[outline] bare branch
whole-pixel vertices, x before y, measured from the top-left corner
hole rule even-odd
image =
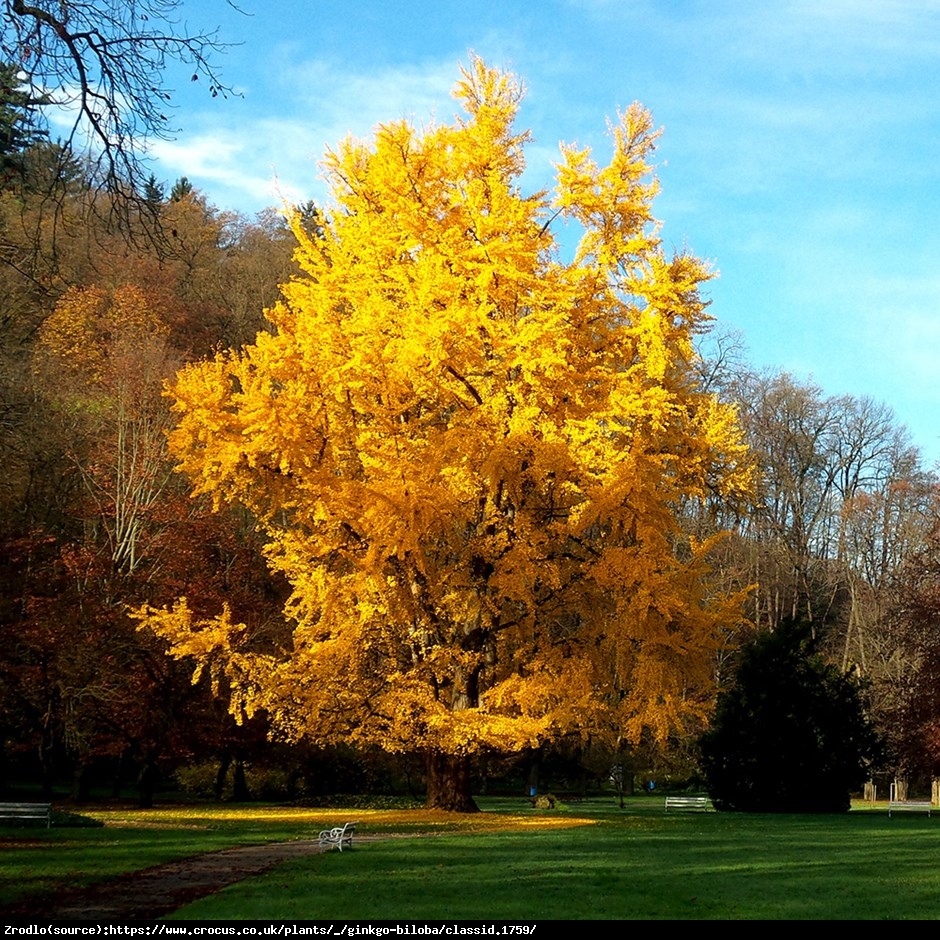
[[[0,0],[0,55],[22,73],[22,81],[32,95],[69,114],[72,123],[64,145],[73,152],[89,149],[95,183],[120,199],[132,198],[141,191],[147,174],[142,164],[148,140],[171,137],[177,130],[172,124],[172,89],[166,85],[165,70],[174,61],[192,68],[192,81],[205,80],[211,97],[227,97],[233,92],[222,81],[211,59],[225,48],[216,31],[192,33],[177,18],[180,0],[139,0],[133,3],[109,0]]]

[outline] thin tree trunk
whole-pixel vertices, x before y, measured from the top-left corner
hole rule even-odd
[[[237,802],[246,802],[251,800],[251,794],[248,786],[245,772],[244,763],[241,759],[236,759],[234,764],[233,781],[233,800]]]
[[[221,801],[225,791],[225,783],[229,768],[231,764],[231,755],[226,753],[221,759],[216,775],[214,785],[214,796],[217,801]]]
[[[158,769],[153,762],[148,760],[142,768],[138,782],[139,792],[139,797],[138,804],[141,809],[149,809],[153,807],[154,801],[154,793],[159,775]]]

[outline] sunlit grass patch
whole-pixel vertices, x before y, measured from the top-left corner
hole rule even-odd
[[[406,830],[439,831],[498,831],[565,828],[592,824],[593,820],[565,814],[525,814],[484,812],[470,815],[423,809],[331,809],[273,806],[209,805],[196,807],[187,805],[146,810],[128,809],[100,809],[87,813],[109,827],[139,829],[210,829],[215,828],[289,825],[298,827],[296,838],[307,830],[326,828],[354,820],[360,822],[360,830],[385,832],[403,826]]]

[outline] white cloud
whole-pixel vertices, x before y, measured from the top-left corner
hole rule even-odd
[[[149,151],[170,174],[188,176],[197,186],[210,188],[215,201],[257,209],[267,205],[312,198],[321,203],[326,198],[326,187],[319,174],[319,163],[326,151],[348,136],[367,137],[379,123],[405,117],[420,125],[431,123],[440,112],[446,122],[460,109],[449,97],[458,75],[453,62],[385,68],[372,73],[345,70],[319,59],[282,68],[278,79],[287,95],[278,102],[278,118],[270,118],[270,102],[247,97],[243,102],[231,101],[230,123],[220,124],[217,113],[210,119],[198,114],[188,116],[187,125],[199,129],[171,141],[155,141]]]
[[[170,176],[187,176],[200,188],[210,189],[214,201],[244,209],[301,201],[311,197],[312,186],[306,183],[315,173],[315,166],[308,147],[304,146],[302,129],[285,122],[260,121],[251,126],[242,125],[236,138],[229,128],[187,136],[175,141],[155,141],[150,148],[150,153]],[[249,140],[258,142],[249,146]]]
[[[441,121],[449,121],[457,106],[449,96],[458,76],[454,61],[448,58],[440,61],[383,68],[373,72],[347,70],[322,60],[304,62],[282,72],[282,83],[291,89],[295,100],[294,106],[307,109],[314,124],[323,134],[326,142],[335,141],[349,134],[360,136],[369,132],[378,124],[403,117],[423,124],[434,118],[439,110],[445,111]]]

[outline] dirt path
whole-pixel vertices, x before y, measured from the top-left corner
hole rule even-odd
[[[54,897],[34,898],[0,909],[0,920],[12,917],[41,920],[99,920],[103,921],[152,920],[167,914],[196,899],[214,893],[231,884],[268,870],[285,861],[323,851],[315,839],[238,847],[189,858],[128,874],[85,888],[60,893]]]

